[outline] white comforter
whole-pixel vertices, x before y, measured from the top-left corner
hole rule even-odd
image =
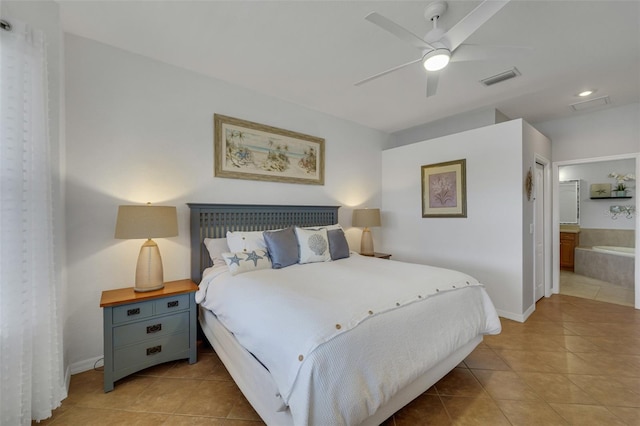
[[[452,270],[353,255],[349,258],[331,262],[295,265],[279,270],[266,269],[231,276],[225,266],[209,268],[205,273],[195,300],[214,313],[225,327],[234,334],[239,343],[256,356],[271,373],[284,401],[289,407],[296,425],[358,424],[371,415],[399,390],[478,335],[500,333],[500,324],[495,309],[481,284],[469,276]]]

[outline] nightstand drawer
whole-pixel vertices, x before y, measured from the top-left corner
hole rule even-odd
[[[153,305],[150,303],[140,302],[142,303],[138,303],[128,304],[123,306],[113,307],[113,323],[115,324],[149,317],[153,315]]]
[[[178,311],[190,308],[189,307],[189,297],[195,297],[190,294],[184,294],[182,295],[176,295],[178,296],[164,298],[154,301],[155,308],[154,312],[156,315],[165,313]]]
[[[189,342],[189,332],[170,335],[155,339],[150,340],[134,345],[123,347],[114,351],[114,356],[113,363],[115,371],[138,365],[155,365],[152,361],[156,359],[160,362],[171,359],[175,354],[188,351],[190,347]]]
[[[189,312],[176,313],[178,314],[152,318],[148,320],[120,326],[113,329],[113,344],[116,349],[122,346],[175,333],[187,331],[189,324]]]

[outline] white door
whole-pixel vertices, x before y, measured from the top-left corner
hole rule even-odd
[[[543,297],[545,293],[544,284],[545,284],[544,241],[544,231],[545,227],[544,218],[544,165],[536,163],[534,190],[534,249],[535,253],[534,278],[534,296],[536,301]]]

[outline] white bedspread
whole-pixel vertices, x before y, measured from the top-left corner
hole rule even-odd
[[[494,308],[483,287],[473,278],[457,271],[353,255],[340,261],[297,265],[278,270],[262,270],[231,276],[224,265],[206,270],[195,300],[213,312],[242,345],[259,359],[270,371],[285,403],[289,406],[296,425],[358,424],[371,415],[398,390],[410,383],[440,361],[478,335],[500,333],[500,323]]]

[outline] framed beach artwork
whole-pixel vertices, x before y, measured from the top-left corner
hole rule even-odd
[[[422,217],[440,217],[463,218],[467,217],[466,206],[466,159],[421,166],[421,171],[422,193]]]
[[[214,114],[214,176],[219,177],[319,185],[324,185],[324,139],[231,117]]]

